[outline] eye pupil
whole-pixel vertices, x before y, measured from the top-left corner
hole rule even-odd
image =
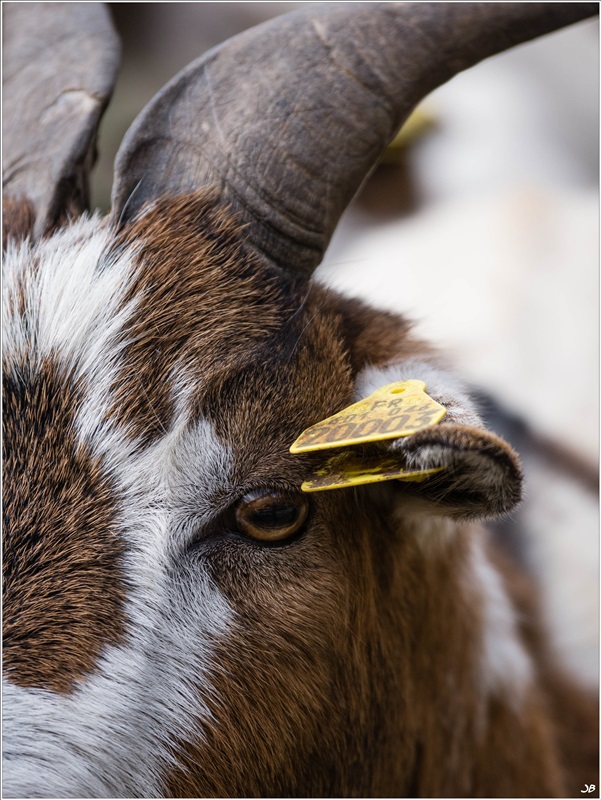
[[[299,513],[296,507],[290,505],[288,506],[271,506],[258,510],[253,513],[251,518],[253,523],[260,527],[271,528],[279,528],[286,526],[293,525],[297,520]]]

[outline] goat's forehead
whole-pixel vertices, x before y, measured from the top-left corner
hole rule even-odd
[[[65,420],[65,439],[76,435],[79,444],[112,461],[115,430],[139,451],[180,433],[206,421],[220,442],[246,461],[248,470],[269,454],[288,455],[288,448],[303,428],[341,407],[352,395],[352,378],[348,352],[337,312],[328,310],[327,296],[319,289],[299,285],[262,263],[245,249],[242,231],[206,196],[199,195],[160,203],[118,236],[98,218],[80,220],[47,240],[9,250],[5,263],[4,331],[4,367],[23,396],[29,392],[27,382],[42,381],[50,413]],[[30,434],[35,437],[38,421],[32,417]]]
[[[119,379],[120,393],[128,399],[121,407],[135,427],[145,424],[148,431],[156,430],[157,417],[173,414],[174,387],[186,381],[196,398],[207,391],[212,395],[210,410],[214,419],[218,408],[231,419],[231,412],[258,402],[262,405],[248,420],[254,425],[260,417],[296,417],[301,385],[304,390],[303,406],[321,407],[325,394],[336,403],[339,395],[349,396],[349,387],[346,369],[345,345],[340,339],[335,320],[323,313],[319,291],[306,289],[261,263],[245,248],[243,231],[204,195],[167,201],[152,210],[126,233],[127,245],[139,252],[132,295],[139,298],[139,304],[126,329],[127,346],[123,354]]]
[[[84,377],[88,396],[86,414],[91,425],[108,416],[117,419],[133,436],[151,443],[167,430],[184,403],[219,385],[223,394],[211,406],[212,417],[220,406],[231,420],[231,404],[222,402],[225,394],[235,391],[239,422],[246,408],[261,403],[253,418],[278,415],[302,425],[300,406],[326,412],[350,396],[347,358],[334,320],[321,313],[319,292],[301,287],[257,261],[245,248],[243,233],[207,196],[198,195],[159,203],[115,241],[110,231],[97,220],[79,222],[29,252],[23,251],[9,259],[5,328],[9,329],[5,350],[11,359],[17,351],[57,356],[79,380]]]

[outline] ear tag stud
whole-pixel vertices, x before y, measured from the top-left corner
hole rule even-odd
[[[348,407],[305,430],[291,446],[290,452],[296,454],[383,441],[407,436],[417,431],[437,424],[446,413],[446,409],[425,393],[425,382],[418,380],[408,380],[384,386],[366,398]]]
[[[344,451],[328,459],[323,466],[316,469],[308,480],[302,483],[301,488],[302,492],[312,492],[351,487],[367,484],[392,480],[399,480],[407,482],[422,482],[432,475],[442,471],[442,467],[427,470],[415,471],[409,471],[401,465],[398,459],[384,457],[378,454],[367,457],[352,451]]]

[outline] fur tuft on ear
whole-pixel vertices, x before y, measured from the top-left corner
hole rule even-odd
[[[485,430],[457,424],[443,422],[396,441],[390,446],[394,453],[402,453],[409,468],[419,470],[443,467],[443,471],[418,484],[411,485],[412,489],[438,509],[439,514],[459,519],[482,519],[495,517],[511,511],[521,500],[523,475],[518,457],[508,444],[496,435]]]

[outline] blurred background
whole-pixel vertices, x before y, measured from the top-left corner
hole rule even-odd
[[[413,132],[372,175],[343,218],[316,278],[344,293],[413,318],[418,332],[443,348],[451,365],[486,397],[492,424],[522,452],[527,472],[527,502],[513,520],[527,536],[527,557],[537,568],[545,599],[545,611],[557,650],[586,683],[598,682],[598,624],[599,266],[599,62],[598,21],[584,22],[496,57],[455,78],[424,100]],[[123,44],[123,66],[115,94],[101,127],[92,205],[109,209],[112,165],[119,143],[135,116],[168,79],[204,51],[250,26],[307,3],[110,3]]]

